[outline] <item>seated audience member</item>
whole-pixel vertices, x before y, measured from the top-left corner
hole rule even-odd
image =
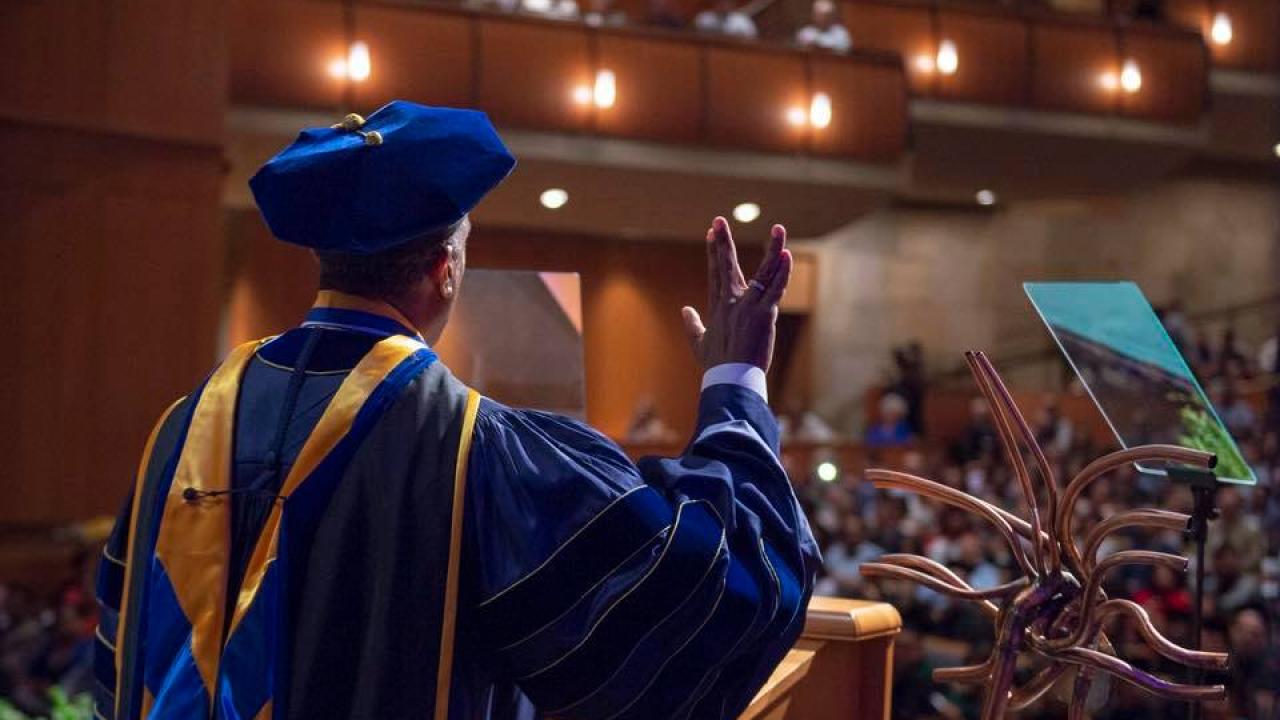
[[[625,25],[627,21],[626,14],[622,11],[614,7],[614,0],[589,0],[588,5],[589,9],[582,15],[583,22],[594,27],[616,27]]]
[[[510,13],[515,12],[520,9],[520,0],[465,0],[464,7],[475,10],[493,10]]]
[[[757,37],[757,30],[754,22],[751,17],[736,7],[734,0],[715,0],[715,4],[712,9],[705,10],[697,15],[695,19],[695,26],[698,31],[710,34],[718,34],[735,37],[753,39]]]
[[[819,594],[835,595],[854,597],[866,593],[861,592],[866,584],[860,573],[860,567],[865,562],[874,561],[884,554],[885,550],[868,539],[863,519],[856,514],[848,514],[843,519],[841,536],[824,550],[824,560],[827,576],[820,580],[815,591]]]
[[[1228,633],[1231,656],[1231,677],[1227,684],[1235,717],[1250,718],[1266,718],[1275,717],[1277,699],[1280,695],[1280,651],[1270,641],[1267,617],[1255,607],[1240,609],[1232,618]]]
[[[659,415],[652,397],[644,396],[637,403],[626,437],[627,442],[639,444],[661,444],[675,442],[678,438],[678,434],[665,423]]]
[[[812,6],[812,19],[810,23],[799,30],[796,37],[797,45],[807,48],[817,48],[845,54],[852,48],[852,41],[849,32],[839,20],[836,6],[833,0],[815,0]]]
[[[676,30],[685,28],[686,24],[679,14],[671,6],[671,0],[649,0],[648,11],[645,21],[646,25],[657,28]]]
[[[873,447],[881,447],[905,444],[913,438],[907,418],[907,406],[905,400],[896,394],[888,393],[881,398],[879,404],[879,420],[866,431],[866,445]]]
[[[563,20],[574,20],[579,18],[579,10],[576,0],[521,0],[521,9],[525,12],[550,19]]]
[[[827,443],[835,440],[836,434],[827,422],[813,411],[805,408],[802,403],[792,402],[787,405],[786,411],[778,416],[779,434],[782,442]]]

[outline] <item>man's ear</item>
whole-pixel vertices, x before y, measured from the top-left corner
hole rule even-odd
[[[446,246],[435,273],[437,284],[441,298],[447,302],[452,300],[457,291],[460,281],[457,257],[458,252],[456,246],[451,243]]]

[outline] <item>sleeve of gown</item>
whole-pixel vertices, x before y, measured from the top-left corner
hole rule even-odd
[[[115,652],[118,639],[118,624],[125,576],[128,541],[128,529],[132,505],[130,496],[106,542],[99,563],[95,586],[95,592],[99,617],[93,648],[94,686],[94,716],[103,720],[113,720],[115,712],[115,697],[116,679]]]
[[[620,718],[724,718],[738,715],[798,636],[820,557],[777,455],[777,426],[760,395],[736,385],[713,385],[701,394],[697,431],[683,455],[670,459],[648,458],[634,465],[615,444],[581,423],[555,415],[512,410],[486,400],[480,405],[469,468],[467,557],[476,563],[476,605],[469,609],[480,644],[498,668],[498,677],[515,682],[544,715],[569,720]]]

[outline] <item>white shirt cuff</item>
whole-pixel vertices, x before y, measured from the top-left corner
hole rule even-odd
[[[758,394],[763,400],[768,401],[767,385],[765,372],[757,366],[747,363],[724,363],[708,369],[704,374],[701,387],[704,391],[713,385],[726,384],[734,384],[751,390]]]

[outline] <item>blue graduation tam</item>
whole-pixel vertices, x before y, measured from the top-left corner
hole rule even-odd
[[[248,183],[271,232],[281,240],[319,250],[364,254],[382,251],[459,221],[514,168],[515,162],[484,112],[421,105],[396,99],[365,119],[353,114],[332,127],[304,129],[293,143],[267,162]]]

